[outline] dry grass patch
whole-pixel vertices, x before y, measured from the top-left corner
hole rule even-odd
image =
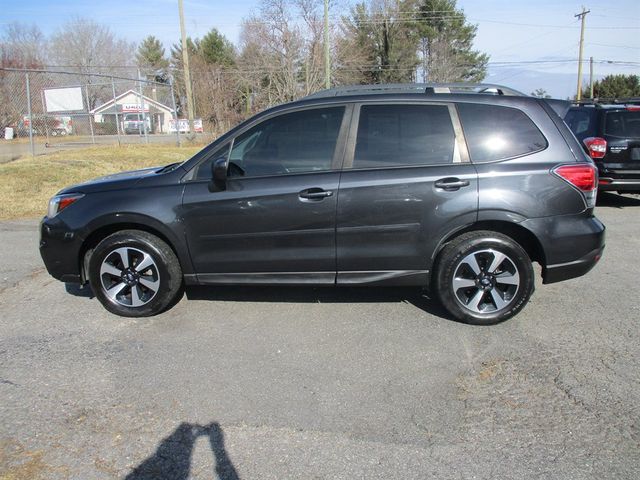
[[[202,146],[188,146],[178,147],[170,145],[128,145],[124,146],[100,146],[64,151],[36,157],[23,157],[14,161],[0,165],[0,220],[34,217],[45,215],[48,199],[64,187],[97,177],[117,172],[167,164],[185,160],[200,150]]]

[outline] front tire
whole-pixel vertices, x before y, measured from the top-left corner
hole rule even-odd
[[[455,318],[466,323],[480,325],[489,325],[499,323],[517,314],[527,303],[534,290],[534,273],[530,258],[521,246],[511,238],[496,232],[486,231],[464,233],[447,244],[438,257],[435,270],[435,282],[436,292],[442,304]]]
[[[131,317],[145,317],[158,314],[174,303],[182,290],[182,272],[176,255],[166,242],[148,232],[133,230],[124,230],[108,236],[98,244],[92,253],[89,263],[89,280],[93,291],[97,298],[108,311],[120,316]]]

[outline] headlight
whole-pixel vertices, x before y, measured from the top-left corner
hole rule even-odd
[[[83,194],[75,193],[67,194],[57,195],[50,199],[49,203],[47,216],[50,218],[54,217],[60,212],[84,196]]]

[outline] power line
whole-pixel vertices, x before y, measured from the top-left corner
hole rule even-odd
[[[627,46],[623,45],[614,45],[597,43],[589,42],[588,41],[587,45],[598,46],[606,47],[615,48],[629,49],[640,50],[640,47]]]
[[[511,22],[494,20],[480,19],[475,19],[469,18],[470,21],[474,21],[480,22],[500,24],[533,27],[555,28],[564,29],[575,29],[580,28],[576,26],[540,24],[528,23]],[[590,29],[613,29],[617,30],[622,29],[632,29],[636,30],[640,29],[640,26],[599,26],[595,27],[590,27]]]

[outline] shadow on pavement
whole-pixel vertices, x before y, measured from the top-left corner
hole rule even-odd
[[[186,292],[187,298],[191,300],[248,302],[303,303],[409,303],[429,314],[449,320],[456,321],[436,300],[431,298],[422,289],[407,287],[314,287],[290,286],[221,286],[195,286],[187,287]]]
[[[626,194],[622,195],[608,192],[599,192],[597,199],[597,207],[610,207],[617,208],[632,207],[636,207],[640,206],[640,196]]]
[[[429,297],[425,291],[419,288],[405,287],[330,287],[292,286],[279,285],[275,286],[250,286],[217,285],[213,286],[190,286],[185,289],[187,298],[191,300],[249,302],[304,303],[408,303],[427,313],[447,320],[458,321],[453,317],[434,299]],[[91,299],[95,297],[89,284],[82,287],[78,284],[66,283],[65,288],[68,293],[75,296]],[[179,295],[167,309],[173,308],[183,296]]]
[[[125,478],[125,480],[186,480],[190,478],[191,459],[195,443],[198,438],[204,436],[208,437],[211,449],[216,465],[214,475],[221,480],[239,480],[239,476],[227,454],[224,444],[224,435],[221,427],[216,421],[204,426],[187,423],[180,424],[173,433],[161,441],[154,454],[132,470]]]

